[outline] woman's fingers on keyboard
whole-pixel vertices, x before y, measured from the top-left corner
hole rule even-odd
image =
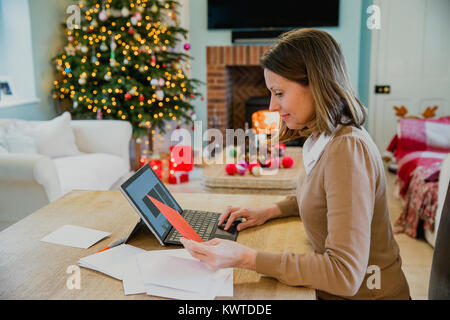
[[[238,207],[228,206],[225,210],[221,215],[219,218],[218,223],[218,225],[222,225],[225,220],[235,211],[239,209],[241,207]]]

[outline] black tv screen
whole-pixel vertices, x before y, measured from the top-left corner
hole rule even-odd
[[[286,29],[298,27],[318,27],[339,26],[339,0],[232,0],[208,0],[208,29],[256,30],[267,29]]]

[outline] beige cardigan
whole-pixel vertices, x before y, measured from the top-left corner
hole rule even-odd
[[[301,219],[314,251],[313,253],[273,253],[258,251],[256,259],[256,271],[275,278],[286,284],[294,286],[303,286],[317,289],[318,296],[325,299],[409,299],[409,289],[406,279],[401,269],[401,259],[398,245],[393,236],[388,210],[384,169],[379,151],[367,132],[353,127],[343,126],[326,146],[322,155],[309,175],[301,174],[299,179],[296,196],[290,196],[277,204],[281,209],[282,217],[300,215]],[[380,282],[377,286],[376,273]]]

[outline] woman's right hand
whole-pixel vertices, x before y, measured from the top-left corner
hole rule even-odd
[[[224,228],[226,231],[230,227],[235,220],[239,218],[245,218],[245,220],[237,225],[237,230],[241,231],[249,227],[256,226],[264,224],[268,220],[274,218],[282,213],[277,205],[274,205],[269,207],[263,208],[256,208],[238,207],[228,206],[224,212],[220,216],[218,221],[218,225],[222,225],[227,218],[228,220]]]

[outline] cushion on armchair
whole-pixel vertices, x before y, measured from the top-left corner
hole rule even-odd
[[[57,158],[53,159],[57,170],[60,182],[62,194],[63,195],[73,190],[108,190],[115,182],[128,173],[128,165],[124,159],[118,156],[102,153],[95,153],[93,154],[82,154],[75,156]]]
[[[36,146],[38,153],[52,158],[79,155],[80,153],[75,142],[75,137],[71,125],[71,116],[69,112],[66,112],[61,115],[49,121],[18,121],[16,126],[35,140]]]

